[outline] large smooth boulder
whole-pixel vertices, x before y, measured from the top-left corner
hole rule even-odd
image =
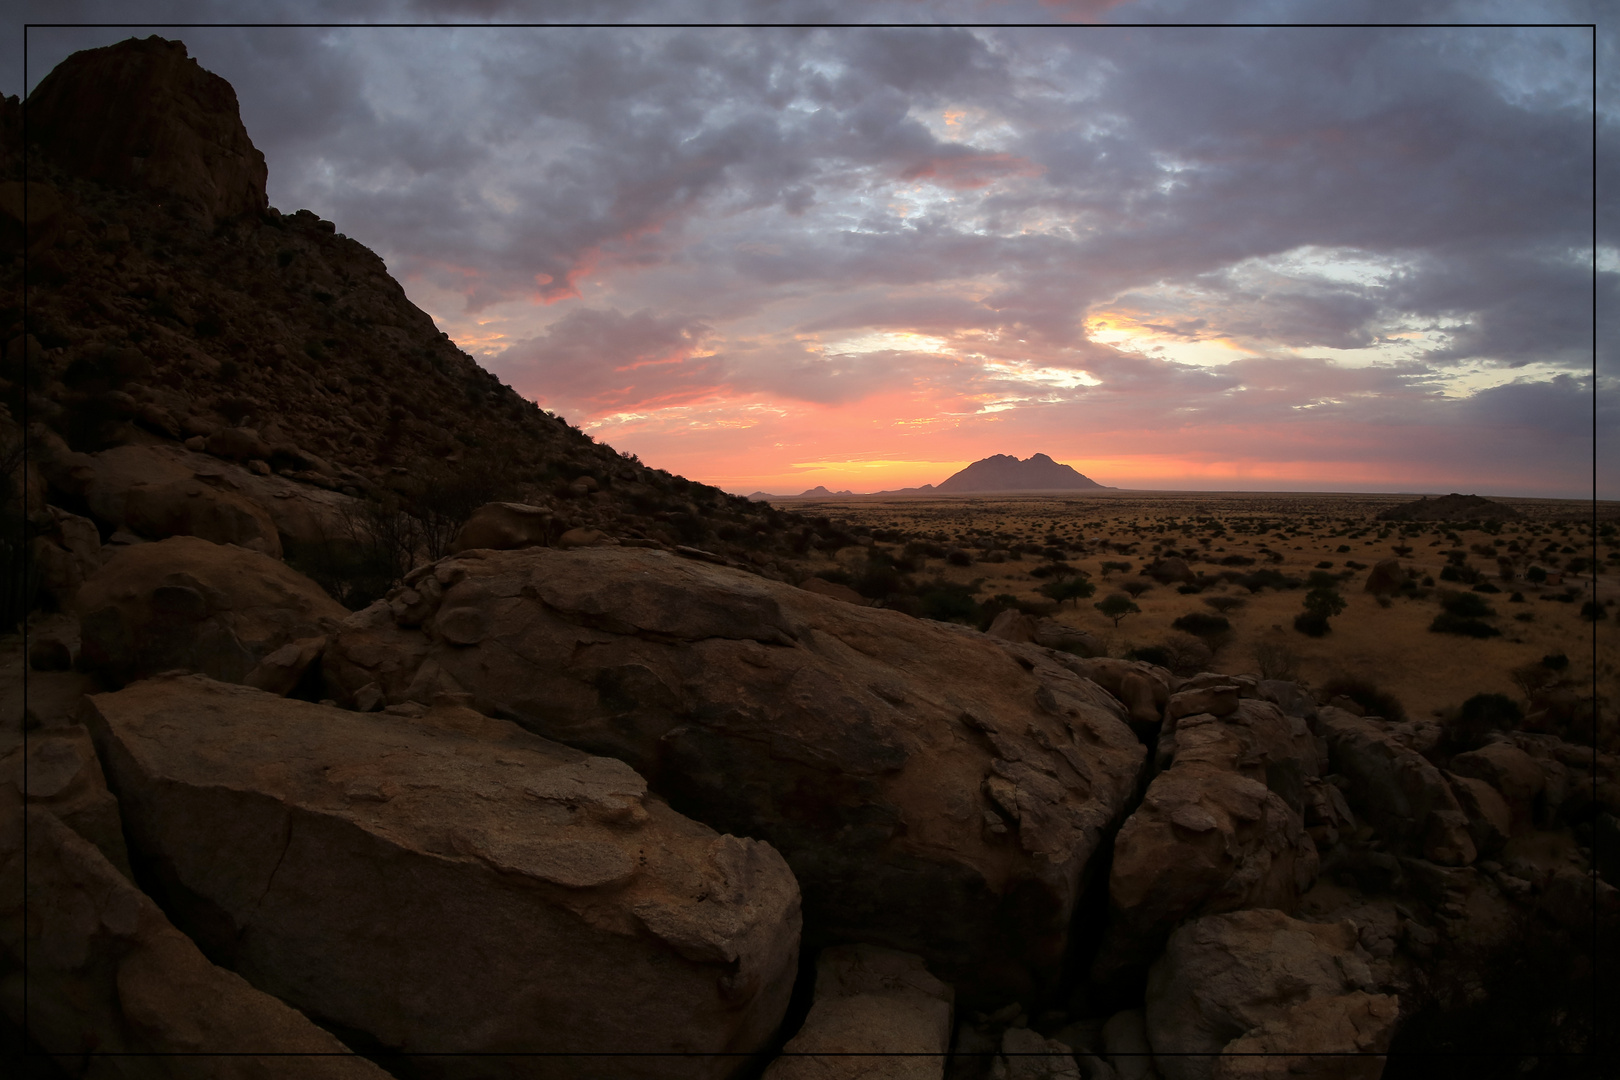
[[[1320,859],[1303,823],[1305,779],[1316,776],[1315,748],[1301,721],[1292,721],[1268,701],[1232,699],[1233,712],[1223,718],[1204,713],[1180,718],[1174,730],[1175,752],[1172,766],[1152,781],[1141,804],[1117,834],[1109,881],[1110,924],[1092,972],[1102,982],[1147,965],[1178,921],[1194,916],[1253,907],[1293,910],[1315,879]]]
[[[929,973],[921,958],[871,945],[849,945],[824,949],[818,958],[814,1002],[803,1025],[764,1074],[764,1080],[834,1080],[867,1076],[887,1080],[938,1080],[943,1074],[951,1039],[953,990]]]
[[[767,840],[787,857],[805,892],[807,938],[817,945],[859,940],[917,954],[964,992],[1004,1001],[1057,979],[1086,864],[1125,808],[1146,756],[1115,700],[1043,648],[995,641],[971,630],[842,602],[738,571],[654,550],[621,548],[476,552],[446,559],[412,586],[409,606],[376,605],[347,619],[322,658],[329,695],[341,701],[396,703],[464,692],[481,712],[508,717],[550,738],[628,762],[677,808],[720,829]]]
[[[553,514],[549,509],[511,502],[496,502],[479,507],[460,529],[450,545],[452,553],[478,548],[504,550],[546,544],[553,531]]]
[[[262,476],[216,457],[170,445],[131,444],[112,448],[85,458],[85,497],[92,515],[108,529],[127,528],[154,540],[173,535],[195,535],[221,543],[235,543],[274,555],[296,556],[333,544],[352,544],[363,535],[367,525],[354,497],[280,476]]]
[[[225,681],[240,682],[265,656],[296,640],[320,635],[349,614],[314,583],[281,562],[262,554],[185,535],[133,546],[119,552],[81,588],[77,601],[81,624],[81,658],[85,666],[118,683],[173,669],[200,671]]]
[[[152,36],[74,53],[51,71],[27,97],[30,137],[72,173],[101,183],[148,191],[161,198],[176,198],[198,207],[210,220],[266,210],[266,159],[253,145],[241,122],[236,96],[229,83],[191,60],[183,43]]]
[[[0,808],[0,1006],[17,1029],[24,1029],[66,1069],[98,1077],[162,1080],[176,1077],[221,1080],[386,1080],[389,1075],[289,1006],[212,963],[99,850],[41,806],[21,807],[11,804]],[[27,956],[25,1011],[23,960]]]
[[[1478,855],[1471,833],[1468,816],[1439,769],[1395,736],[1384,721],[1358,717],[1329,705],[1319,710],[1312,730],[1327,741],[1333,771],[1350,779],[1349,799],[1356,812],[1390,838],[1421,853],[1425,859],[1444,866],[1469,866]]]
[[[785,862],[766,843],[722,835],[673,811],[626,764],[574,751],[464,708],[445,706],[418,718],[353,713],[192,676],[170,676],[90,697],[85,711],[124,814],[134,860],[174,919],[211,957],[298,1008],[406,1053],[647,1052],[690,1056],[569,1059],[567,1076],[723,1077],[746,1064],[745,1058],[703,1055],[760,1051],[782,1020],[795,974],[800,923],[798,888]],[[490,1077],[555,1076],[556,1063],[545,1057],[419,1059],[430,1075]]]
[[[1397,1022],[1399,999],[1377,992],[1354,922],[1324,924],[1301,922],[1273,910],[1250,910],[1207,916],[1178,928],[1150,972],[1145,1013],[1156,1066],[1165,1080],[1285,1076],[1342,1080],[1377,1080]],[[1217,1055],[1271,1052],[1287,1056],[1269,1061]]]
[[[282,548],[275,524],[268,512],[252,499],[193,477],[180,481],[135,486],[128,491],[125,499],[124,524],[138,535],[159,539],[179,535],[194,536],[220,544],[232,544],[276,558],[281,558]]]

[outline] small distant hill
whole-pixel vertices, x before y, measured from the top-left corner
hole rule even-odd
[[[1094,481],[1067,465],[1059,463],[1042,453],[1038,453],[1022,461],[1011,455],[995,455],[975,462],[940,483],[934,490],[943,493],[1068,490],[1104,490],[1105,486]]]
[[[1416,501],[1398,505],[1379,513],[1375,519],[1386,521],[1452,521],[1517,520],[1520,516],[1512,507],[1478,496],[1453,493],[1433,499],[1423,497]]]
[[[745,498],[751,501],[760,501],[794,499],[838,498],[847,497],[853,497],[854,493],[848,489],[837,492],[830,491],[823,485],[819,485],[798,495],[779,495],[758,491],[749,494]]]

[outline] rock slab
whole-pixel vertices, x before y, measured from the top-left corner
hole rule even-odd
[[[795,971],[800,923],[798,890],[788,866],[767,844],[721,835],[668,809],[625,764],[570,750],[461,707],[438,708],[419,718],[357,714],[192,676],[170,676],[90,698],[85,710],[124,812],[134,860],[176,921],[212,958],[308,1013],[406,1053],[641,1051],[689,1056],[567,1059],[568,1076],[727,1077],[748,1060],[703,1054],[759,1051],[784,1014]],[[557,1059],[540,1057],[418,1058],[431,1075],[492,1077],[557,1075]]]
[[[0,811],[0,1007],[64,1068],[83,1070],[86,1054],[121,1055],[94,1058],[88,1075],[135,1078],[209,1078],[213,1080],[387,1080],[388,1075],[292,1008],[215,965],[95,848],[43,807],[12,803]],[[27,948],[27,1009],[24,1017],[22,959]]]

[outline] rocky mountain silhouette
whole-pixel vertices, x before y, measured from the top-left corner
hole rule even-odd
[[[1013,455],[999,454],[974,462],[935,486],[935,493],[1043,491],[1100,490],[1105,488],[1066,464],[1058,463],[1043,453],[1037,453],[1021,461]]]

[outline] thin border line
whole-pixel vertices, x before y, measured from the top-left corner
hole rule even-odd
[[[1596,22],[1478,23],[837,23],[195,23],[164,22],[126,23],[23,23],[23,84],[18,95],[23,143],[23,286],[24,366],[30,319],[27,227],[30,166],[27,99],[29,95],[29,32],[34,29],[339,29],[713,29],[982,29],[1102,30],[1107,29],[1584,29],[1591,30],[1592,122],[1591,268],[1592,288],[1592,524],[1591,533],[1593,604],[1597,603],[1598,493],[1598,287],[1597,265],[1598,43]],[[698,1056],[757,1057],[761,1052],[450,1052],[418,1053],[378,1053],[377,1057],[577,1057],[679,1057]],[[1535,1056],[1557,1058],[1593,1058],[1600,1057],[1598,1015],[1598,883],[1595,865],[1591,875],[1594,981],[1591,999],[1594,1047],[1586,1052],[1540,1052]],[[85,1057],[344,1057],[365,1055],[335,1053],[241,1052],[88,1053]],[[23,403],[23,568],[26,583],[32,550],[26,541],[28,510],[26,481],[31,410],[25,375]],[[955,1055],[948,1050],[944,1055],[889,1052],[818,1054],[780,1051],[778,1057],[874,1056],[915,1057],[995,1057],[995,1052]],[[1597,618],[1591,621],[1592,746],[1597,753]],[[29,992],[28,935],[23,934],[23,1014],[24,1058],[31,1056],[26,1049]],[[1500,1052],[1478,1051],[1404,1051],[1401,1057],[1498,1057]],[[29,628],[25,610],[22,635],[23,697],[25,719],[30,667],[27,656]],[[1231,1057],[1299,1056],[1277,1052],[1224,1054],[1218,1053],[1167,1053],[1156,1056]],[[26,811],[22,814],[24,910],[28,877],[28,827]],[[26,793],[28,772],[28,727],[23,719],[23,780]],[[1389,1054],[1323,1051],[1308,1056],[1385,1057]],[[1595,757],[1590,781],[1594,798],[1598,782]],[[1016,1053],[1002,1056],[1051,1056],[1046,1054]]]

